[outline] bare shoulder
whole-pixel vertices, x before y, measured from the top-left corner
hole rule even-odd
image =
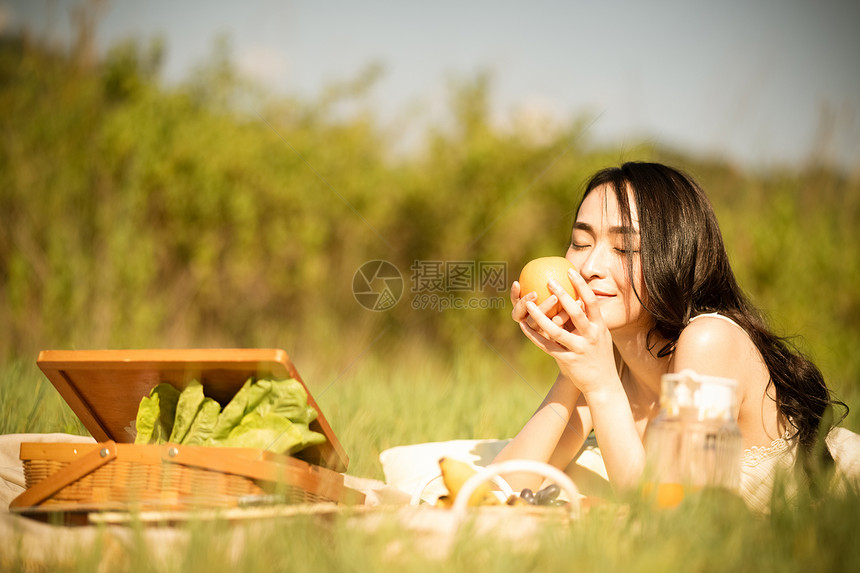
[[[726,319],[714,316],[702,316],[693,321],[682,331],[677,343],[673,358],[673,366],[676,371],[690,368],[702,374],[740,378],[748,378],[751,373],[760,372],[764,366],[762,358],[751,338],[741,327]]]
[[[703,316],[688,324],[679,337],[672,361],[672,370],[679,371],[689,368],[701,374],[731,378],[738,382],[739,411],[738,418],[745,448],[753,446],[766,446],[779,435],[778,417],[775,402],[766,396],[770,375],[763,358],[749,335],[739,326],[721,317]]]
[[[714,345],[722,346],[729,345],[741,345],[747,342],[752,344],[750,337],[740,326],[726,319],[715,316],[701,316],[690,322],[681,332],[677,345],[677,349],[686,349],[691,351],[702,350],[713,350]]]

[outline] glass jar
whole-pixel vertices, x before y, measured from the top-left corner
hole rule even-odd
[[[658,505],[667,506],[677,505],[686,492],[698,490],[704,487],[716,487],[739,493],[742,449],[740,430],[736,422],[738,408],[737,381],[732,379],[700,375],[690,370],[680,372],[662,375],[661,383],[660,414],[649,424],[645,437],[646,459],[646,488],[651,489],[656,484]]]

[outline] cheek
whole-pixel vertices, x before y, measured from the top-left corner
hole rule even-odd
[[[636,280],[637,289],[639,293],[641,298],[646,299],[646,294],[644,276],[641,266],[640,261],[637,259],[634,263],[633,271],[633,275]]]
[[[582,265],[584,258],[576,251],[571,247],[569,247],[564,256],[564,257],[578,269],[580,269]]]
[[[627,271],[626,261],[620,260],[613,270],[618,286],[627,294],[628,298],[635,300],[636,296]],[[645,295],[644,278],[639,261],[634,261],[632,272],[634,280],[636,281],[636,290],[641,298],[645,299]]]
[[[641,267],[641,265],[638,260],[635,260],[633,268],[633,276],[636,283],[636,287],[640,294],[640,295],[644,295],[644,276]]]
[[[612,266],[612,274],[615,279],[616,285],[622,290],[626,292],[632,292],[631,284],[628,275],[626,262],[622,259],[617,259]],[[633,273],[634,278],[637,275],[638,271],[636,266],[634,264]]]

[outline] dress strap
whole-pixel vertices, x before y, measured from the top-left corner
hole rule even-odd
[[[690,318],[687,324],[691,323],[695,320],[704,317],[711,317],[721,319],[730,323],[742,330],[744,329],[736,322],[730,318],[722,314],[718,313],[703,313]]]

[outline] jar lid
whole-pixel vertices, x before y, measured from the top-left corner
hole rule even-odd
[[[711,419],[731,419],[735,413],[737,401],[736,397],[738,382],[733,379],[699,374],[692,370],[687,369],[677,373],[664,374],[661,378],[661,409],[669,416],[680,416],[683,410],[685,414],[695,413],[696,418],[700,420]]]

